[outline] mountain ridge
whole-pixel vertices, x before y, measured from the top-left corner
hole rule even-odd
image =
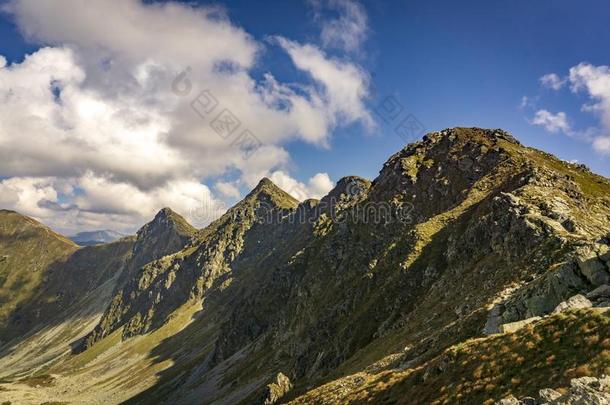
[[[513,136],[499,129],[453,128],[429,134],[391,156],[373,181],[347,175],[322,199],[299,202],[265,178],[245,198],[201,231],[185,225],[171,210],[163,210],[137,234],[121,268],[114,272],[115,283],[95,324],[76,341],[77,349],[43,370],[58,379],[58,388],[83,374],[91,381],[78,380],[109,402],[164,403],[229,403],[328,402],[406,400],[416,403],[498,400],[512,392],[520,396],[534,389],[564,387],[587,366],[587,375],[600,376],[610,364],[604,353],[609,315],[602,297],[593,302],[601,308],[579,310],[576,323],[573,312],[553,314],[554,309],[576,294],[589,294],[610,282],[610,181],[583,168],[520,144]],[[546,364],[544,388],[538,378],[515,387],[511,380],[509,357],[498,354],[498,369],[482,370],[486,384],[475,390],[476,374],[470,369],[458,389],[448,385],[447,378],[457,378],[463,359],[491,357],[495,341],[507,345],[516,337],[515,352],[536,344],[536,333],[552,335],[563,324],[570,326],[566,339],[585,348],[564,362]],[[523,321],[532,322],[528,328],[514,333],[500,333],[500,326]],[[88,393],[81,391],[57,399],[84,400]],[[603,343],[598,350],[589,350],[585,338]],[[425,388],[420,400],[406,385]],[[590,325],[581,339],[576,332],[583,325]],[[561,343],[540,350],[553,354]],[[522,355],[533,362],[543,361],[529,353]],[[474,349],[476,341],[484,345],[480,352]],[[111,361],[120,352],[122,364]],[[104,384],[103,394],[94,384]],[[136,252],[150,252],[140,258]]]

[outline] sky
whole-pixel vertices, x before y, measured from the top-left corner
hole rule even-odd
[[[131,233],[168,205],[199,227],[207,224],[240,199],[265,176],[300,200],[324,196],[341,177],[356,174],[373,180],[389,156],[428,132],[461,125],[506,129],[526,145],[543,149],[565,160],[584,163],[597,173],[610,176],[610,25],[610,3],[600,0],[427,1],[315,0],[220,1],[64,0],[0,0],[0,208],[15,209],[67,234],[102,228]]]

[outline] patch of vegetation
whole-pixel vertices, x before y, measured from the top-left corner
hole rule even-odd
[[[519,398],[546,387],[559,388],[567,387],[572,378],[610,374],[610,311],[586,310],[576,310],[550,317],[538,323],[529,325],[514,333],[471,340],[451,347],[441,355],[420,367],[403,371],[392,370],[369,376],[365,384],[347,397],[349,401],[371,401],[375,403],[399,403],[438,404],[471,403],[493,404],[497,400],[512,394]],[[302,401],[309,402],[307,395]],[[326,396],[333,391],[326,390]]]
[[[28,377],[19,381],[20,382],[29,386],[34,387],[47,387],[55,385],[55,378],[48,374],[41,375]]]

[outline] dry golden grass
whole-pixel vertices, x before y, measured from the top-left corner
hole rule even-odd
[[[363,402],[395,404],[402,403],[417,404],[490,403],[509,395],[524,396],[546,387],[560,388],[569,386],[570,379],[585,376],[598,376],[610,372],[610,311],[579,310],[556,315],[511,334],[497,335],[471,341],[451,347],[436,358],[417,368],[403,371],[397,370],[368,375],[367,381],[361,388],[346,393],[334,388],[340,385],[340,381],[329,383],[297,399],[295,403],[318,403],[323,392],[325,400],[342,403],[359,403]]]

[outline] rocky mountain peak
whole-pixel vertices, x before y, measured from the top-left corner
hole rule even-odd
[[[139,238],[156,233],[161,233],[171,229],[180,234],[185,235],[191,235],[195,233],[196,229],[190,225],[186,219],[168,207],[165,207],[158,212],[152,221],[144,225],[137,233]]]
[[[391,157],[373,182],[356,176],[343,177],[322,201],[308,200],[300,203],[266,177],[240,202],[189,240],[193,228],[171,209],[164,209],[138,233],[134,248],[126,253],[127,263],[107,299],[104,314],[77,349],[92,349],[84,358],[104,373],[123,373],[141,385],[135,402],[199,403],[203,399],[230,403],[344,403],[361,401],[406,403],[417,397],[421,403],[485,403],[504,397],[513,383],[515,364],[535,365],[541,372],[537,381],[524,380],[516,396],[544,386],[565,387],[582,366],[596,375],[608,369],[603,350],[609,339],[609,314],[597,311],[610,305],[610,197],[610,182],[582,168],[521,144],[505,131],[493,129],[455,128],[429,134]],[[84,262],[89,275],[98,274],[100,259],[92,254],[74,263],[74,275]],[[131,361],[128,354],[144,349],[151,357]],[[128,399],[122,381],[111,392]],[[466,376],[468,391],[450,384]],[[150,387],[151,362],[155,362],[157,381]],[[111,248],[113,244],[79,250],[84,253]],[[116,266],[110,261],[102,273],[110,275]],[[37,303],[64,290],[51,289]],[[66,368],[50,368],[49,374],[60,375]],[[492,360],[499,368],[480,368]],[[111,363],[118,353],[124,361]],[[548,376],[559,376],[547,386]],[[474,388],[483,379],[491,383]],[[99,305],[91,312],[99,317]],[[552,361],[559,352],[561,361]],[[322,381],[328,383],[310,390]]]
[[[172,209],[168,207],[164,207],[157,213],[156,217],[170,217],[175,213]]]
[[[452,142],[457,140],[464,141],[474,141],[482,144],[486,144],[489,142],[496,143],[501,140],[509,142],[516,145],[521,145],[517,139],[508,132],[502,129],[494,129],[478,128],[474,127],[470,128],[462,127],[455,127],[453,128],[449,128],[436,132],[429,133],[423,137],[424,142],[429,141],[436,141],[445,138]]]
[[[177,251],[184,247],[193,237],[197,231],[193,226],[189,224],[185,218],[171,209],[166,207],[160,210],[156,215],[153,220],[143,226],[136,234],[136,242],[133,250],[134,254],[133,266],[136,268],[146,263]]]
[[[371,185],[370,181],[364,178],[357,176],[345,176],[339,180],[333,189],[322,199],[325,200],[332,199],[336,200],[340,198],[341,194],[349,198],[363,195],[367,192]]]
[[[258,184],[238,205],[245,204],[251,204],[254,202],[262,202],[271,208],[292,209],[296,208],[300,202],[297,200],[288,193],[279,187],[268,178],[264,177]]]

